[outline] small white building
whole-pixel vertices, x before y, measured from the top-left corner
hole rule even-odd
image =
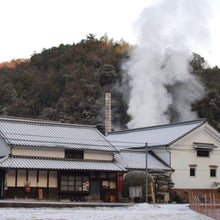
[[[107,139],[116,146],[120,148],[135,148],[144,149],[146,142],[149,150],[151,150],[166,162],[175,171],[172,175],[172,179],[175,184],[173,190],[178,192],[183,196],[187,197],[189,191],[200,192],[216,192],[216,188],[219,183],[220,187],[220,134],[207,123],[205,119],[199,119],[199,120],[156,126],[141,128],[109,133]],[[139,161],[134,158],[137,169],[139,166]]]

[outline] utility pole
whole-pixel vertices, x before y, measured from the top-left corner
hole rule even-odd
[[[145,146],[146,150],[146,203],[148,203],[148,145],[146,142]]]

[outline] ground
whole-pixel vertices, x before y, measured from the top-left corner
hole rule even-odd
[[[207,217],[196,212],[190,209],[187,204],[162,204],[154,206],[154,205],[144,203],[125,207],[105,207],[87,208],[83,207],[65,208],[0,208],[0,219],[3,220],[152,220],[190,220],[210,220],[211,218]]]

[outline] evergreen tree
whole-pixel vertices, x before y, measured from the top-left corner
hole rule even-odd
[[[170,173],[167,173],[169,172],[163,170],[159,170],[153,169],[154,170],[150,170],[149,173],[153,179],[154,189],[155,195],[155,199],[156,201],[160,199],[160,197],[158,193],[159,192],[161,191],[163,187],[164,187],[168,188],[166,189],[169,193],[170,189],[174,186],[174,182],[173,184]]]

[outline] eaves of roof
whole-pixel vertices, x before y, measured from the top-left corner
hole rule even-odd
[[[19,144],[20,143],[14,144],[10,144],[8,145],[15,146],[22,146],[35,147],[39,147],[53,149],[55,148],[60,149],[64,149],[81,150],[91,150],[96,151],[113,152],[118,152],[118,150],[114,148],[113,149],[109,148],[106,148],[102,146],[95,145],[89,144],[91,145],[79,143],[65,143],[67,144],[61,143],[55,143],[57,144],[53,146],[48,144],[48,147],[44,141],[44,144],[39,144],[35,143],[34,145],[33,140],[31,143],[27,145],[23,143]],[[50,144],[52,143],[50,142],[49,142]]]
[[[160,128],[164,128],[168,127],[168,128],[173,126],[180,125],[188,124],[192,123],[201,122],[203,125],[206,121],[206,119],[204,118],[200,119],[190,121],[180,122],[179,122],[167,124],[159,125],[152,126],[146,127],[136,128],[132,129],[128,129],[120,131],[113,131],[108,133],[111,134],[117,134],[130,133],[130,132],[150,130]],[[201,125],[200,123],[197,127],[201,126]]]
[[[17,123],[16,122],[27,124],[33,124],[50,125],[58,126],[69,127],[86,128],[97,128],[93,125],[86,125],[76,124],[64,123],[57,121],[52,121],[43,119],[25,118],[10,116],[0,116],[0,121],[5,122]]]
[[[41,158],[19,157],[6,157],[0,161],[0,168],[15,169],[32,169],[53,170],[68,170],[89,171],[104,171],[108,172],[112,171],[119,172],[126,172],[126,169],[121,166],[117,163],[113,161],[97,161],[69,160],[55,159]]]

